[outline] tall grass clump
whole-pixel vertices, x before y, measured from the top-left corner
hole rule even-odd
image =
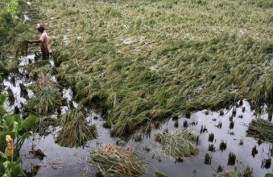
[[[181,113],[185,113],[206,108],[219,108],[235,102],[240,99],[249,99],[255,102],[272,104],[272,69],[273,45],[270,35],[273,31],[269,24],[272,19],[271,7],[258,6],[254,1],[224,1],[213,0],[209,1],[199,0],[178,1],[174,0],[162,1],[118,1],[118,3],[79,0],[75,3],[60,0],[59,3],[38,1],[33,2],[44,16],[47,23],[47,33],[55,37],[52,41],[57,58],[58,76],[63,83],[72,87],[78,101],[82,104],[91,108],[98,108],[107,122],[111,127],[112,134],[118,136],[125,135],[153,121],[159,121]]]
[[[156,140],[161,144],[163,151],[166,155],[169,155],[177,159],[178,158],[190,157],[190,156],[198,154],[198,149],[195,144],[196,142],[196,135],[195,135],[191,132],[187,130],[181,130],[183,131],[169,132],[165,131],[162,133],[160,133],[156,134]]]
[[[138,177],[145,173],[144,172],[144,166],[143,159],[131,149],[126,147],[117,146],[110,144],[104,144],[97,146],[97,148],[92,151],[91,156],[91,160],[98,168],[104,177],[113,177],[117,176],[122,177]]]
[[[58,135],[55,142],[62,146],[69,147],[75,147],[84,146],[85,143],[89,140],[96,138],[97,134],[97,132],[96,125],[89,125],[87,121],[86,120],[86,116],[84,112],[80,110],[72,109],[67,112],[61,117],[61,126],[62,128]]]
[[[273,125],[272,123],[267,121],[260,118],[258,118],[251,121],[248,127],[247,134],[247,135],[258,139],[261,140],[268,142],[273,143],[273,139],[272,135],[273,131]]]

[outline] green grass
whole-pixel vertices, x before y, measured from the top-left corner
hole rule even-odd
[[[272,69],[273,44],[272,39],[273,30],[272,5],[271,1],[254,0],[244,1],[237,0],[231,1],[225,0],[221,1],[215,0],[208,1],[202,0],[153,0],[143,1],[129,0],[113,3],[106,1],[64,0],[47,2],[36,0],[33,5],[41,12],[41,20],[50,36],[50,42],[58,68],[58,78],[62,78],[62,83],[72,87],[78,101],[87,106],[99,108],[108,124],[112,126],[112,134],[117,136],[124,135],[149,122],[161,120],[180,113],[207,108],[217,108],[244,98],[263,103],[272,103],[273,98]],[[35,34],[34,28],[28,32]]]

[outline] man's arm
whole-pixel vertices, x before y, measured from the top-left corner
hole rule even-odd
[[[37,43],[35,44],[42,43],[42,41],[40,40],[33,40],[31,41],[27,41],[28,43],[32,44],[35,43],[33,44]]]

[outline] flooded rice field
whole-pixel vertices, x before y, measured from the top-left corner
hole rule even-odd
[[[88,113],[86,119],[91,124],[95,124],[97,128],[98,138],[87,142],[84,147],[76,148],[72,148],[62,147],[55,143],[56,137],[60,131],[60,127],[49,127],[50,134],[42,136],[36,133],[31,138],[25,141],[20,153],[23,167],[29,176],[46,177],[65,177],[96,176],[98,170],[90,161],[92,151],[98,144],[105,143],[111,143],[130,147],[143,157],[146,163],[146,167],[144,176],[151,176],[157,171],[161,172],[170,177],[212,177],[231,169],[234,164],[242,171],[249,166],[253,171],[253,176],[258,177],[263,177],[267,173],[272,171],[272,167],[271,163],[273,154],[272,145],[247,136],[246,131],[251,120],[256,118],[256,114],[247,100],[241,100],[236,104],[218,111],[205,110],[193,112],[189,115],[181,115],[176,119],[170,118],[157,127],[153,128],[150,134],[142,134],[142,141],[136,142],[133,137],[121,138],[113,138],[110,134],[110,130],[103,127],[104,120],[99,113],[85,109]],[[4,79],[2,84],[3,88],[3,93],[10,95],[4,105],[8,113],[19,112],[23,109],[24,104],[28,98],[32,97],[33,93],[28,87],[32,82],[28,72],[23,67],[29,64],[36,62],[33,55],[29,55],[20,59],[20,68],[18,73],[12,73]],[[182,130],[183,129],[188,129],[194,132],[198,137],[196,143],[199,150],[198,155],[182,159],[175,159],[162,153],[160,144],[154,140],[156,134],[167,130],[172,131]],[[73,93],[70,88],[62,88],[62,95],[66,102],[72,104],[76,108],[78,105],[73,99]],[[264,119],[268,119],[272,122],[271,117],[265,112],[260,116]],[[68,110],[68,106],[61,106],[61,114],[63,114]],[[58,113],[48,116],[54,119],[58,117]],[[51,67],[54,67],[54,61],[50,60]],[[54,76],[50,79],[57,82]],[[24,85],[26,88],[24,92],[22,88]],[[10,96],[12,91],[14,97]]]

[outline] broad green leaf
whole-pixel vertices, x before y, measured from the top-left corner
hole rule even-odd
[[[11,170],[11,176],[17,176],[17,177],[22,175],[23,171],[21,167],[19,162],[17,161],[13,162],[11,162],[9,166],[9,167]]]
[[[265,177],[273,177],[273,172],[266,174]]]
[[[167,176],[159,172],[154,172],[156,173],[152,176],[155,177],[167,177]]]
[[[29,130],[32,125],[37,121],[37,117],[33,115],[28,116],[25,120],[24,119],[21,125],[21,128],[27,130]]]
[[[5,169],[7,169],[10,163],[10,161],[6,161],[2,163]]]
[[[6,111],[3,106],[0,105],[0,115],[3,115]]]
[[[4,153],[0,151],[0,159],[3,158],[3,159],[7,159],[7,157]]]
[[[236,166],[233,166],[230,177],[240,177],[238,175],[238,171]]]
[[[10,126],[10,125],[14,123],[12,122],[16,122],[15,121],[19,123],[20,121],[21,123],[21,119],[20,116],[15,114],[10,114],[12,115],[7,115],[5,118],[6,125]]]
[[[4,95],[0,95],[0,106],[2,106],[5,100],[5,96]]]

